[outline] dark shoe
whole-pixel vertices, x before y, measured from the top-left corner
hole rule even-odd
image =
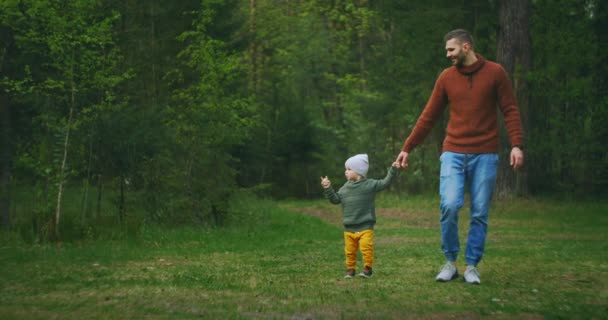
[[[344,277],[345,278],[353,278],[355,276],[355,272],[356,273],[354,269],[347,269],[346,273]]]
[[[360,277],[368,278],[372,277],[373,272],[371,267],[365,266],[363,270],[364,271],[359,274]]]

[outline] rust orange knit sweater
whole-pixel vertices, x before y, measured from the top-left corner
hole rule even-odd
[[[402,150],[409,153],[418,145],[421,144],[443,112],[446,106],[449,105],[449,119],[442,150],[460,153],[495,153],[499,151],[498,117],[498,110],[502,111],[507,130],[512,146],[523,145],[523,133],[519,111],[510,81],[506,72],[499,64],[486,60],[481,56],[477,54],[477,60],[473,65],[459,67],[453,66],[446,69],[441,73],[436,82],[432,93],[412,132],[404,143]]]

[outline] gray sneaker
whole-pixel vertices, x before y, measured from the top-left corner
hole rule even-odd
[[[466,283],[473,284],[480,284],[480,282],[479,273],[475,267],[469,266],[468,266],[464,273],[464,280]]]
[[[451,281],[452,280],[458,277],[458,273],[456,268],[452,263],[448,262],[444,265],[443,265],[439,273],[436,278],[436,281],[443,282]]]

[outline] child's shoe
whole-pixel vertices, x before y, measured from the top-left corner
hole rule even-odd
[[[363,270],[364,271],[359,274],[360,277],[368,278],[372,277],[373,272],[371,267],[365,266]]]
[[[352,278],[354,277],[356,272],[355,273],[355,269],[347,269],[346,273],[344,277],[345,278]]]

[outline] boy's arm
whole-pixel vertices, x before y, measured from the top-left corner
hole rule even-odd
[[[393,164],[389,169],[385,178],[381,180],[375,180],[374,190],[376,191],[380,191],[386,189],[399,174],[396,163],[393,163]]]
[[[339,194],[331,187],[324,189],[324,196],[333,204],[337,204],[341,203],[341,198]]]
[[[331,181],[325,176],[326,177],[321,177],[321,185],[324,189],[324,194],[327,199],[332,203],[335,204],[339,204],[341,201],[339,194],[335,192],[335,191],[331,186]]]

